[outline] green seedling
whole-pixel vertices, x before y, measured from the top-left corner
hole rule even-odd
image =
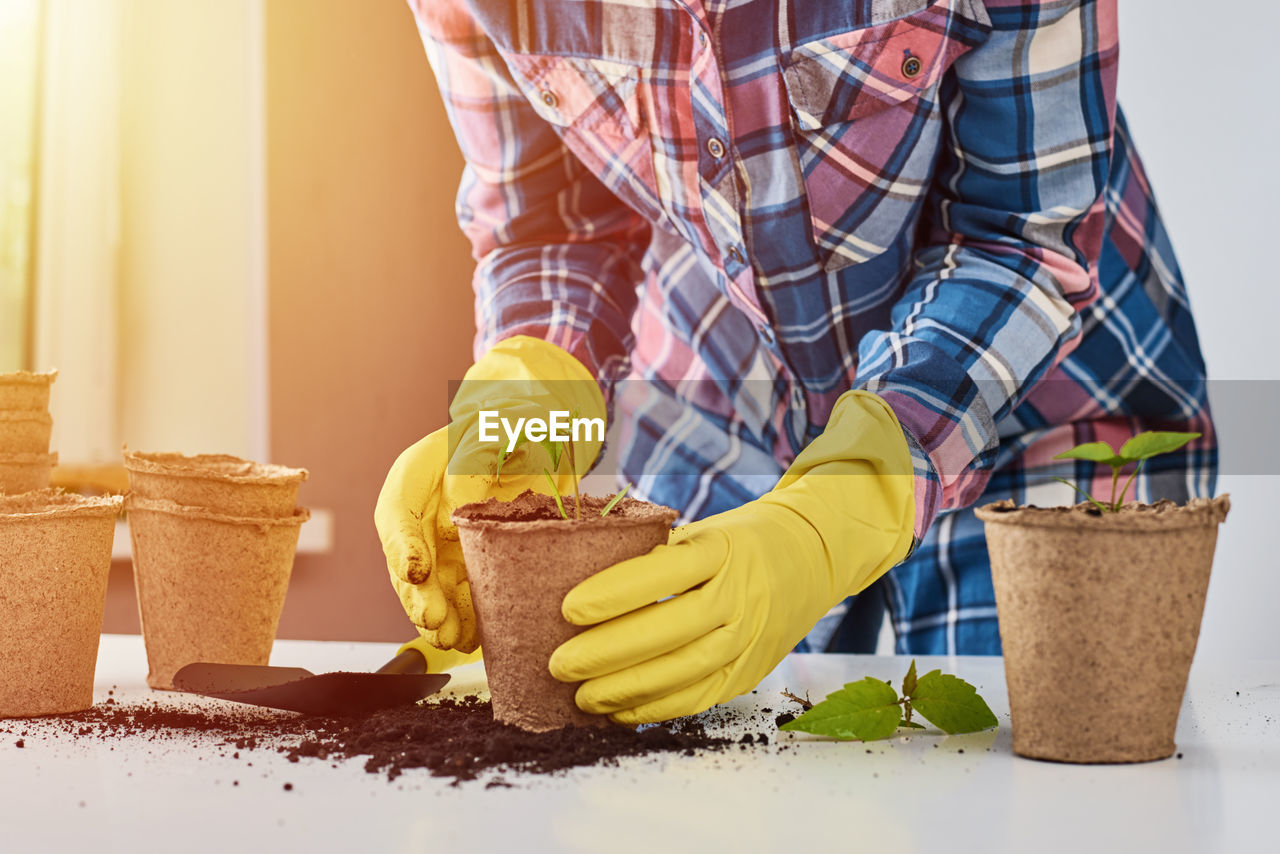
[[[1102,512],[1119,512],[1131,484],[1147,459],[1180,449],[1189,442],[1200,437],[1201,433],[1190,433],[1159,431],[1151,431],[1138,434],[1126,441],[1118,452],[1103,440],[1082,444],[1055,456],[1054,459],[1075,459],[1088,461],[1109,466],[1113,472],[1110,499],[1106,502],[1099,501],[1075,484],[1061,477],[1055,479],[1070,486]],[[1137,463],[1122,488],[1118,488],[1123,467]]]
[[[890,682],[870,677],[847,684],[817,704],[811,704],[791,694],[786,695],[806,708],[804,713],[779,727],[784,731],[798,731],[840,739],[868,741],[888,738],[901,728],[925,729],[911,718],[917,713],[946,734],[957,734],[975,732],[998,726],[998,720],[973,686],[956,677],[933,670],[918,678],[914,658],[903,681],[901,697]]]
[[[499,444],[497,462],[495,472],[495,484],[500,485],[502,468],[509,454],[506,446]],[[527,437],[522,434],[516,439],[510,453],[514,453],[522,445],[527,441]]]
[[[600,515],[604,517],[619,503],[629,489],[631,484],[627,483],[605,506],[602,510]]]
[[[577,471],[577,449],[571,437],[568,441],[560,442],[547,439],[540,442],[541,446],[546,450],[551,462],[551,470],[544,469],[543,473],[562,518],[569,519],[564,500],[556,484],[554,475],[559,473],[562,461],[567,459],[573,484],[574,506],[574,518],[581,520],[581,503],[580,481]],[[628,482],[603,508],[600,515],[607,516],[625,495],[631,486]],[[500,482],[501,469],[507,455],[504,449],[500,449],[496,472]],[[524,442],[523,438],[517,442],[516,448]],[[571,417],[576,419],[579,414],[575,411]]]

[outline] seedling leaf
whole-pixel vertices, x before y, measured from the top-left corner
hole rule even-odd
[[[541,442],[540,443],[546,450],[551,460],[552,466],[552,471],[558,472],[560,468],[560,463],[564,448],[563,444],[558,442],[554,442],[548,439]]]
[[[800,731],[842,739],[876,740],[890,737],[898,727],[902,714],[896,691],[888,684],[871,676],[860,681],[849,683],[800,716],[779,728],[786,731]]]
[[[495,473],[495,481],[500,482],[501,472],[504,464],[509,455],[506,446],[500,446],[498,452],[497,463]],[[522,433],[516,440],[510,453],[513,453],[529,440]]]
[[[1200,437],[1201,433],[1192,433],[1161,431],[1150,431],[1135,436],[1126,441],[1120,450],[1120,456],[1127,462],[1131,462],[1148,459],[1154,456],[1177,450],[1193,440]]]
[[[1126,460],[1116,454],[1115,450],[1106,442],[1099,441],[1082,444],[1056,455],[1053,459],[1079,459],[1112,466],[1123,465]]]
[[[911,664],[902,684],[902,693],[904,697],[910,697],[914,694],[917,684],[917,676],[916,663],[913,658]]]
[[[944,674],[939,670],[934,670],[919,678],[915,691],[911,697],[912,704],[917,712],[944,732],[951,734],[974,732],[997,726],[998,721],[986,703],[977,693],[975,687],[957,677]]]
[[[602,510],[600,515],[604,517],[619,503],[631,486],[631,483],[628,482],[605,506]]]
[[[900,728],[921,729],[925,729],[927,728],[917,722],[907,721],[903,720],[899,725]]]
[[[551,494],[562,517],[567,520],[569,515],[566,512],[562,501],[555,483],[549,471],[544,469],[544,475],[551,490]]]

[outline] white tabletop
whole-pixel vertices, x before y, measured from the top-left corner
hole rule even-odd
[[[938,666],[977,685],[1001,721],[999,731],[965,736],[917,735],[871,744],[829,742],[783,733],[778,743],[743,751],[625,761],[617,768],[585,768],[549,778],[503,773],[516,787],[485,789],[485,778],[458,786],[414,769],[393,782],[363,771],[363,760],[293,762],[263,749],[238,760],[194,748],[189,738],[168,745],[131,738],[102,740],[65,735],[30,738],[17,750],[7,734],[0,743],[0,851],[177,851],[605,851],[850,851],[1163,851],[1257,850],[1275,842],[1272,820],[1280,802],[1280,661],[1244,663],[1230,670],[1194,668],[1178,731],[1179,759],[1129,766],[1068,766],[1013,756],[1000,658],[920,658],[920,672]],[[791,656],[752,694],[733,702],[740,711],[755,715],[754,729],[788,707],[778,692],[784,688],[818,699],[844,682],[870,675],[899,681],[908,661],[894,656]],[[150,692],[145,686],[145,658],[139,637],[103,636],[97,678],[99,701],[113,684],[118,702],[154,697],[217,708],[221,702]],[[272,663],[305,666],[314,671],[372,669],[394,654],[394,645],[280,641]],[[482,671],[474,666],[454,680],[460,690],[482,684]]]

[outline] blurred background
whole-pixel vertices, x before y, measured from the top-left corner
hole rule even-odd
[[[447,421],[448,385],[468,367],[473,325],[470,254],[452,215],[461,163],[410,13],[400,0],[0,0],[0,370],[59,368],[52,401],[61,483],[101,488],[120,483],[120,446],[146,451],[223,452],[310,469],[300,502],[311,507],[280,628],[281,637],[402,640],[413,633],[388,582],[371,513],[383,475],[401,449]],[[1235,27],[1204,27],[1202,3],[1168,0],[1160,5],[1121,3],[1121,98],[1182,260],[1212,377],[1226,457],[1219,490],[1233,493],[1233,514],[1223,529],[1200,643],[1203,658],[1280,656],[1279,586],[1271,515],[1280,468],[1257,464],[1254,448],[1269,447],[1280,410],[1274,324],[1280,305],[1270,253],[1270,201],[1280,195],[1280,180],[1264,158],[1280,136],[1280,116],[1268,83],[1268,52],[1241,45]],[[105,630],[137,631],[126,532],[117,535]],[[1266,33],[1280,25],[1280,6],[1250,2],[1249,29]]]

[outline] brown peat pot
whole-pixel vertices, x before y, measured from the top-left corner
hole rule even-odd
[[[173,675],[189,662],[204,662],[267,665],[292,569],[301,524],[309,518],[309,510],[299,508],[286,518],[229,516],[206,509],[130,495],[125,502],[132,542],[135,584],[149,669],[147,681],[152,688],[171,689]]]
[[[563,619],[561,607],[565,593],[594,573],[666,543],[677,514],[673,509],[625,497],[604,518],[600,514],[609,498],[583,497],[582,520],[573,519],[573,497],[563,499],[570,520],[561,519],[552,497],[526,492],[509,503],[495,499],[461,506],[451,516],[459,531],[496,720],[538,733],[569,725],[596,726],[607,724],[609,719],[580,712],[574,701],[577,685],[558,681],[549,672],[550,657],[558,646],[582,630]]]
[[[124,463],[129,475],[131,494],[144,499],[165,500],[189,507],[203,507],[229,516],[289,518],[294,514],[300,485],[308,476],[307,470],[259,463],[229,455],[209,454],[190,456],[174,453],[147,453],[124,451]]]
[[[91,707],[97,653],[103,618],[114,531],[122,500],[118,497],[89,498],[48,489],[12,496],[0,496],[0,717],[28,716],[79,711]]]
[[[1119,513],[1102,513],[1086,503],[1070,507],[1020,507],[1007,500],[976,509],[976,515],[985,523],[1009,695],[1015,753],[1032,758],[1079,763],[1143,762],[1172,755],[1176,725],[1199,632],[1218,530],[1230,507],[1225,494],[1214,499],[1193,499],[1187,503],[1126,504]]]

